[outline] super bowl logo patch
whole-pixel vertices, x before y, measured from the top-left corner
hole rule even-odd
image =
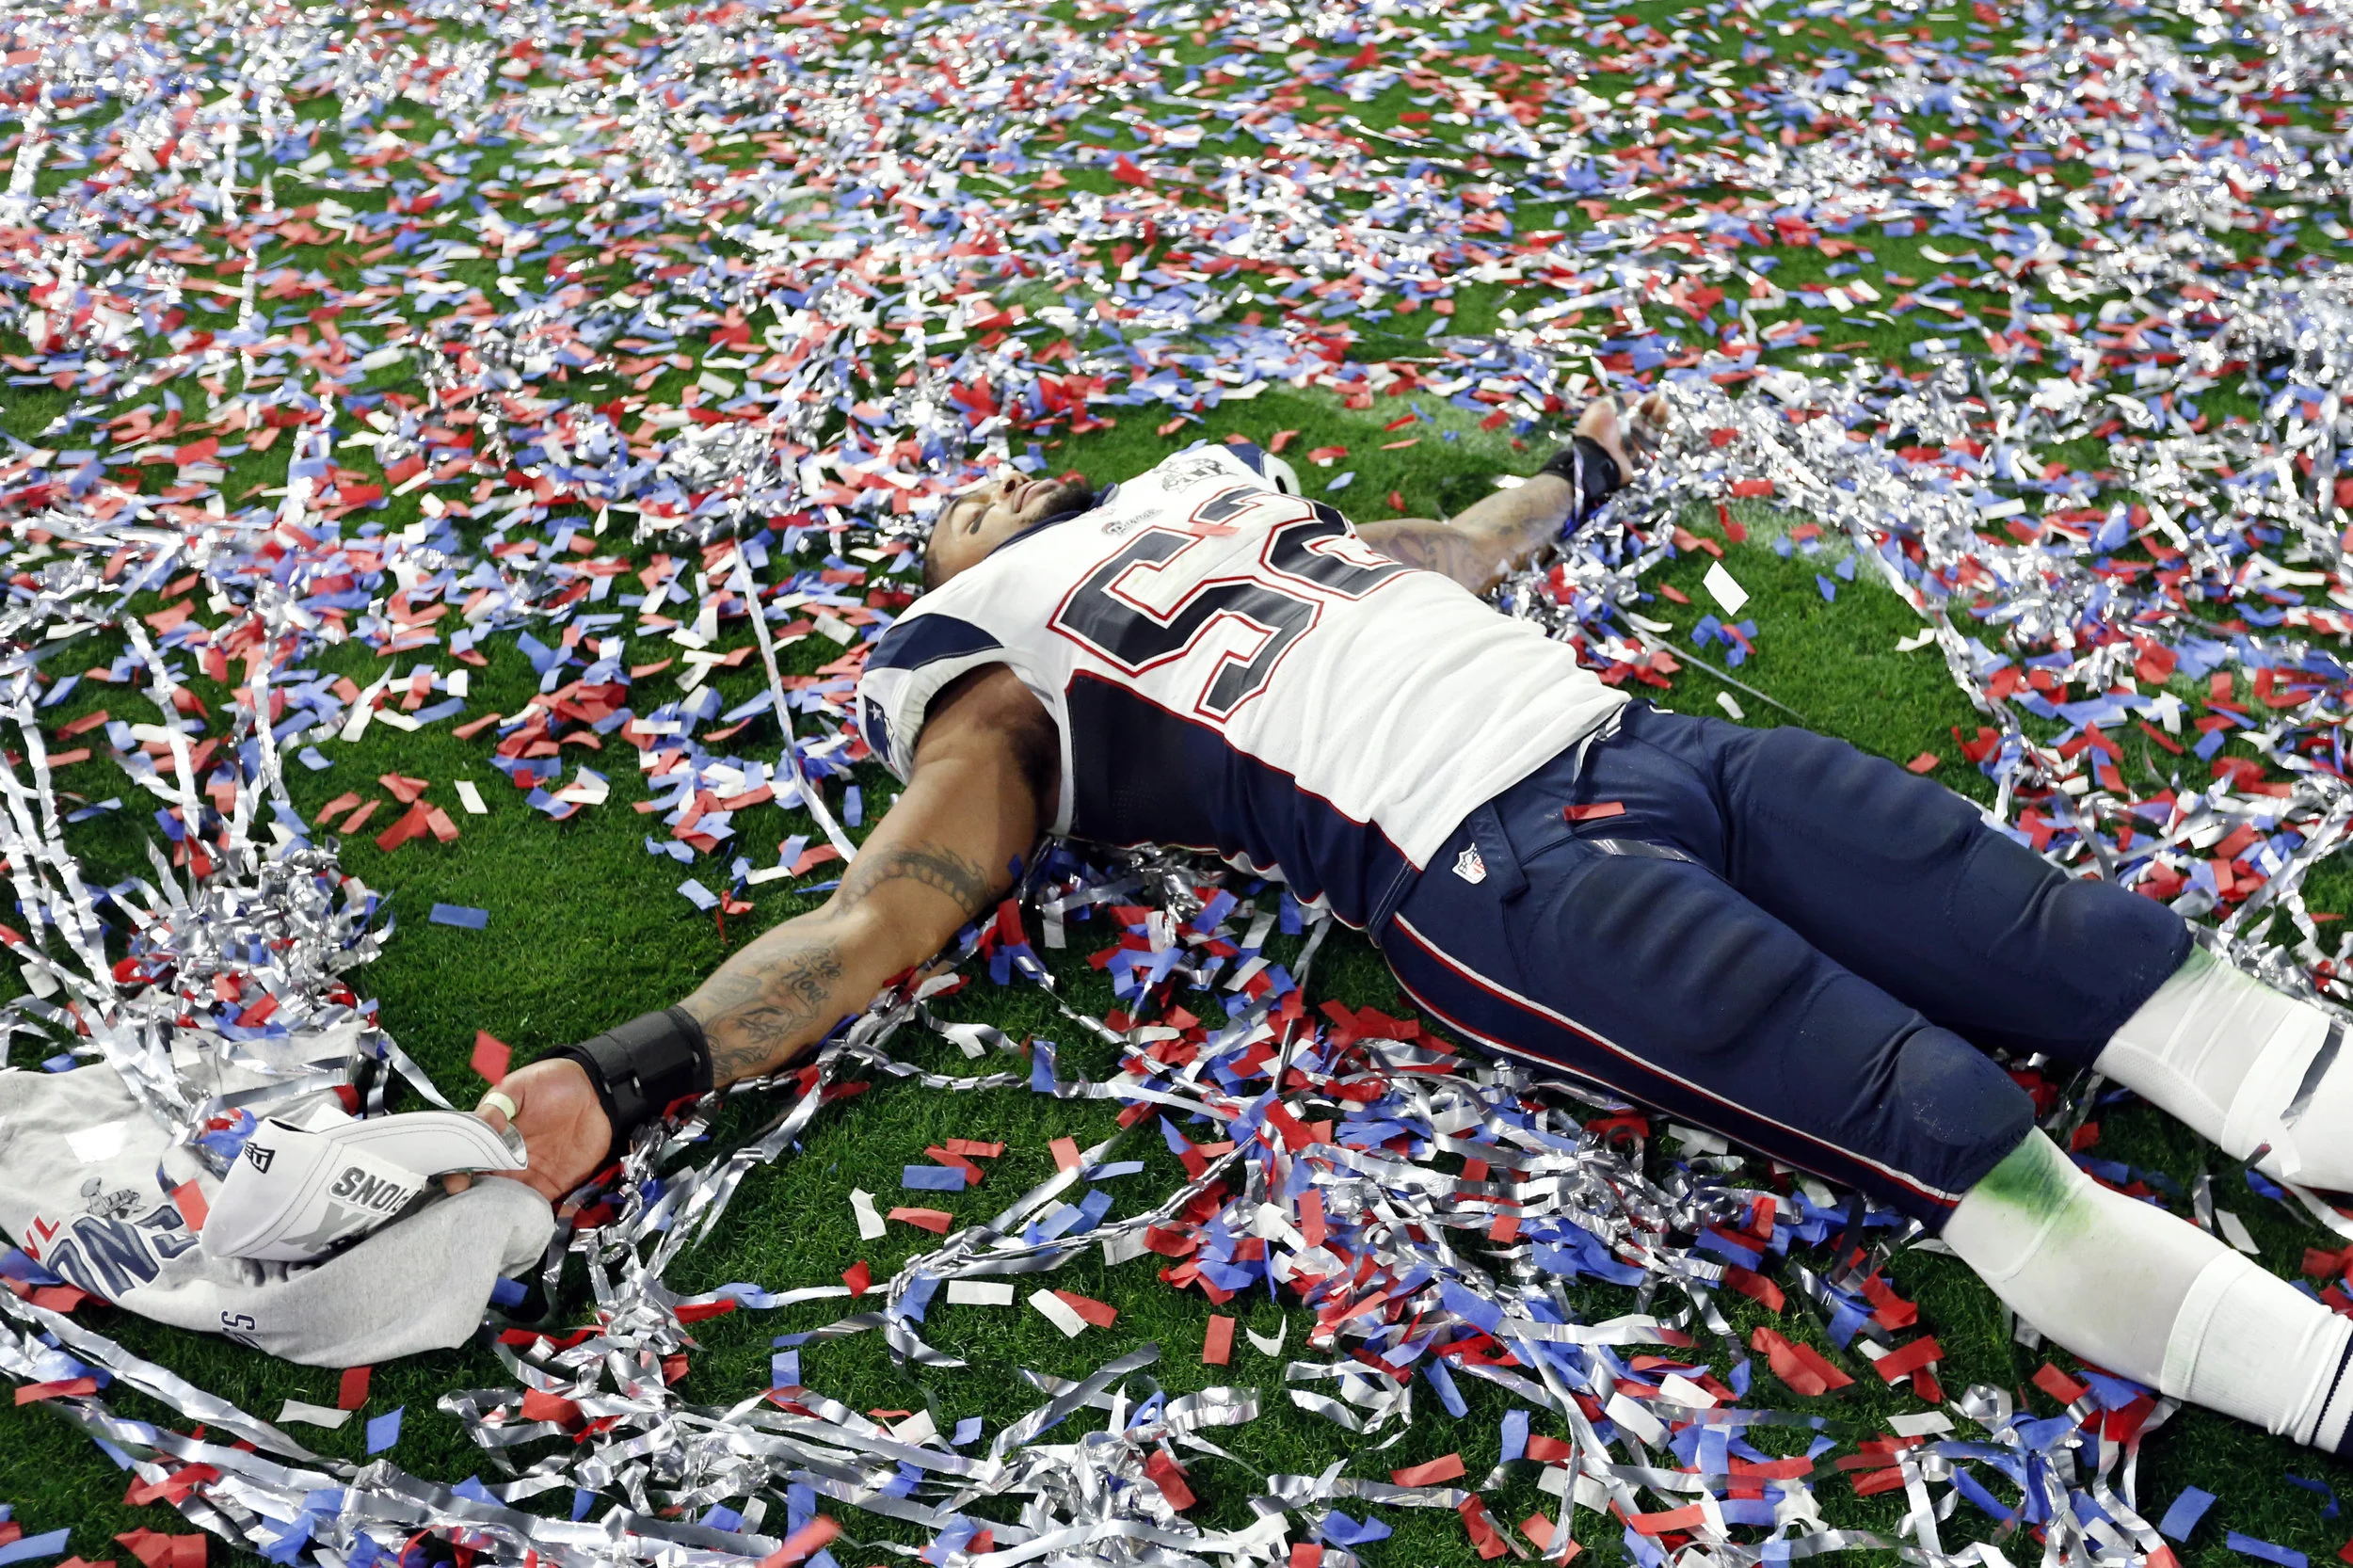
[[[1231,471],[1214,457],[1204,457],[1188,463],[1167,466],[1160,477],[1163,490],[1172,491],[1200,481],[1228,477]]]
[[[1477,846],[1470,846],[1462,851],[1452,868],[1455,874],[1465,882],[1475,885],[1483,882],[1488,872]]]

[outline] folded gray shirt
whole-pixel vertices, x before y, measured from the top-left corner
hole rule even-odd
[[[455,1197],[439,1197],[319,1263],[287,1264],[206,1257],[169,1193],[192,1178],[209,1201],[219,1183],[143,1111],[112,1068],[100,1063],[62,1073],[0,1070],[0,1226],[25,1254],[68,1283],[152,1320],[222,1336],[297,1363],[333,1367],[371,1364],[464,1343],[481,1322],[497,1277],[520,1273],[542,1256],[552,1232],[552,1208],[537,1193],[515,1180],[484,1178]]]

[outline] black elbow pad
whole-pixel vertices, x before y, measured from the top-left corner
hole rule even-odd
[[[587,1040],[548,1052],[549,1059],[568,1059],[583,1064],[597,1093],[614,1133],[608,1160],[625,1150],[633,1132],[681,1099],[697,1098],[713,1088],[712,1057],[702,1027],[683,1008],[674,1007],[645,1015]]]

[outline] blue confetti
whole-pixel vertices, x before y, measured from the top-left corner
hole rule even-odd
[[[2276,1564],[2281,1568],[2309,1568],[2307,1555],[2235,1531],[2230,1531],[2225,1539],[2228,1548],[2240,1554]]]
[[[2176,1542],[2185,1542],[2216,1499],[2215,1495],[2193,1486],[2185,1488],[2169,1506],[2157,1527],[2162,1535]]]
[[[70,1534],[70,1528],[59,1528],[36,1536],[26,1536],[0,1548],[0,1568],[6,1565],[60,1554],[66,1550]]]

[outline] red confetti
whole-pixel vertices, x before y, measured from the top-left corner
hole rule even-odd
[[[789,874],[796,878],[817,866],[840,858],[840,851],[831,844],[809,847],[796,858]]]
[[[1751,1349],[1766,1353],[1774,1375],[1796,1393],[1815,1398],[1851,1384],[1853,1379],[1806,1345],[1795,1343],[1769,1327],[1758,1326],[1752,1333]]]
[[[1582,1550],[1581,1546],[1571,1539],[1565,1543],[1561,1555],[1555,1557],[1553,1553],[1554,1535],[1558,1526],[1541,1513],[1533,1513],[1519,1526],[1520,1530],[1546,1555],[1547,1560],[1563,1563],[1574,1560]]]
[[[1463,1477],[1465,1471],[1458,1450],[1426,1463],[1395,1470],[1392,1474],[1393,1483],[1403,1488],[1433,1485]]]
[[[1145,1473],[1156,1484],[1172,1508],[1180,1512],[1193,1506],[1197,1499],[1188,1485],[1185,1472],[1164,1449],[1155,1448],[1145,1463]]]
[[[1705,1510],[1700,1505],[1694,1504],[1673,1510],[1631,1515],[1625,1520],[1629,1528],[1641,1534],[1654,1536],[1670,1532],[1693,1528],[1705,1521]]]
[[[869,1263],[862,1259],[840,1275],[854,1298],[863,1294],[871,1288],[872,1274]]]
[[[471,1057],[471,1064],[475,1072],[494,1087],[500,1085],[508,1074],[512,1048],[487,1032],[477,1031]]]
[[[1890,1384],[1942,1357],[1943,1352],[1935,1338],[1931,1336],[1914,1341],[1886,1356],[1875,1359],[1872,1364],[1882,1379]]]
[[[345,1368],[341,1377],[336,1405],[339,1410],[356,1411],[364,1406],[368,1400],[372,1369],[368,1365]]]
[[[207,1557],[207,1538],[201,1533],[172,1535],[142,1528],[115,1536],[114,1540],[128,1550],[147,1568],[202,1568]]]
[[[1118,1316],[1117,1310],[1105,1303],[1064,1289],[1054,1289],[1053,1294],[1066,1304],[1081,1319],[1094,1327],[1109,1328]]]
[[[423,804],[413,804],[393,824],[376,837],[376,841],[380,851],[389,854],[411,840],[430,833],[429,811]],[[351,831],[351,824],[345,824],[345,831]]]
[[[1208,1322],[1201,1359],[1205,1365],[1225,1366],[1230,1363],[1237,1323],[1234,1318],[1214,1314]]]
[[[2085,1397],[2089,1391],[2088,1385],[2073,1380],[2047,1360],[2032,1378],[2034,1384],[2063,1406],[2071,1406]]]
[[[581,1420],[581,1413],[576,1402],[538,1389],[529,1389],[524,1392],[520,1413],[523,1420],[530,1422],[552,1422],[568,1427]]]
[[[1476,1552],[1482,1560],[1491,1560],[1503,1555],[1509,1548],[1493,1523],[1482,1500],[1475,1495],[1465,1497],[1456,1508]]]
[[[952,1152],[946,1145],[933,1145],[926,1148],[925,1154],[939,1164],[962,1170],[969,1186],[978,1186],[984,1181],[986,1173],[983,1168],[971,1163],[969,1160]]]
[[[1775,1313],[1782,1312],[1785,1302],[1785,1294],[1777,1283],[1767,1277],[1737,1265],[1730,1265],[1725,1270],[1725,1283]]]
[[[786,1538],[776,1549],[760,1561],[758,1568],[789,1568],[808,1559],[841,1533],[841,1526],[829,1516],[819,1514]]]

